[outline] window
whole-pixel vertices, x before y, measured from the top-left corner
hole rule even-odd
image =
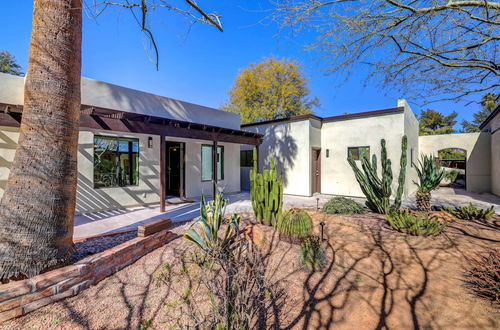
[[[202,181],[212,181],[212,173],[213,165],[212,154],[213,146],[209,145],[201,145],[201,167]],[[224,146],[217,146],[217,180],[224,180]]]
[[[99,136],[94,136],[94,188],[109,187],[118,187],[138,185],[139,177],[139,139],[122,138]]]
[[[360,160],[363,155],[369,159],[370,157],[370,147],[366,146],[362,146],[360,147],[348,147],[348,157],[352,157],[355,160]]]
[[[241,150],[240,153],[240,166],[245,167],[252,167],[253,165],[253,150]]]

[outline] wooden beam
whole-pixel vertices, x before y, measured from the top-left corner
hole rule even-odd
[[[164,135],[161,135],[160,138],[160,193],[160,211],[165,213],[166,186],[167,185],[166,178],[166,140]]]
[[[222,129],[221,132],[216,132],[208,126],[204,125],[190,124],[189,128],[179,127],[175,127],[167,124],[173,121],[168,119],[162,120],[164,124],[152,122],[146,123],[141,120],[132,120],[125,118],[119,119],[104,115],[99,115],[94,112],[93,114],[80,113],[80,127],[85,128],[110,130],[118,132],[134,133],[154,135],[158,135],[214,141],[225,142],[240,144],[255,145],[260,144],[262,140],[260,135],[256,136],[245,133],[241,135],[234,134],[231,130]],[[17,120],[13,122],[10,116],[14,113],[21,115],[22,109],[9,106],[9,114],[0,113],[0,126],[6,126],[19,127]],[[156,117],[151,119],[156,121]]]

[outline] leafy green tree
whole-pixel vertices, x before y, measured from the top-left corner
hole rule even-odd
[[[21,76],[23,74],[21,66],[17,64],[14,56],[10,53],[6,51],[0,51],[0,72],[5,73]]]
[[[300,65],[295,61],[284,59],[278,59],[271,57],[259,63],[253,63],[242,71],[236,79],[236,81],[229,93],[229,101],[222,106],[222,110],[240,114],[242,123],[248,123],[285,118],[296,115],[313,113],[312,108],[318,105],[319,101],[316,97],[310,98],[309,96],[310,92],[307,85],[308,81],[302,74],[300,70]]]
[[[448,134],[456,132],[456,131],[453,127],[456,123],[455,119],[458,114],[454,111],[450,115],[446,116],[436,110],[428,109],[429,110],[422,111],[419,120],[419,134],[422,135]]]
[[[481,103],[482,109],[477,112],[473,114],[473,120],[470,122],[466,120],[462,120],[462,128],[463,126],[462,132],[468,133],[473,132],[479,132],[480,130],[479,126],[483,123],[490,114],[500,105],[499,103],[500,95],[493,93],[488,93],[483,96]]]

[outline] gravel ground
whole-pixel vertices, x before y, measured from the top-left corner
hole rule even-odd
[[[88,256],[105,251],[106,250],[114,247],[137,237],[137,231],[133,231],[131,232],[123,233],[111,236],[101,237],[94,238],[86,241],[80,242],[75,243],[76,249],[75,253],[73,256],[73,263],[82,259]],[[188,230],[191,225],[195,219],[187,221],[181,222],[174,222],[173,226],[170,231],[176,234],[181,235]]]

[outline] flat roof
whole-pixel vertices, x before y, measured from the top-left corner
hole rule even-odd
[[[500,113],[500,104],[483,122],[479,127],[481,129],[482,129],[494,118]]]
[[[397,107],[395,108],[391,108],[375,110],[341,115],[325,117],[320,117],[312,114],[300,115],[277,119],[253,123],[245,124],[240,125],[242,128],[247,127],[262,125],[277,123],[282,122],[287,122],[303,120],[308,119],[313,119],[317,120],[321,122],[336,121],[353,119],[367,117],[382,115],[390,114],[399,113],[404,111],[404,107]]]

